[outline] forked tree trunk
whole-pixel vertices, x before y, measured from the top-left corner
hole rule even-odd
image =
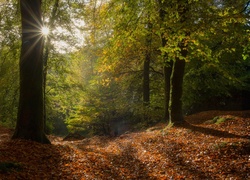
[[[185,60],[181,60],[178,58],[176,58],[176,60],[174,63],[171,76],[170,87],[170,96],[169,103],[170,101],[169,108],[169,121],[175,123],[180,123],[184,121],[182,109],[182,93],[183,89],[182,87],[183,83],[183,79],[185,68]]]
[[[182,95],[183,87],[182,89],[183,83],[183,79],[185,71],[185,61],[188,53],[187,49],[186,38],[183,38],[179,44],[180,52],[180,57],[176,56],[173,67],[170,81],[171,81],[170,90],[170,94],[169,115],[169,121],[175,123],[183,123],[184,119],[182,109]],[[187,19],[188,5],[188,1],[186,0],[178,0],[178,8],[177,10],[179,14],[180,19],[179,22],[180,24],[184,24]],[[189,34],[190,33],[184,30],[183,34],[184,33],[187,38]]]
[[[19,106],[18,111],[16,128],[14,133],[13,138],[18,138],[36,141],[42,143],[50,143],[44,133],[44,114],[43,107],[44,103],[43,94],[43,56],[42,58],[43,50],[43,45],[44,41],[41,32],[42,23],[41,16],[41,0],[20,0],[21,10],[22,32],[22,42],[20,62],[20,89]]]
[[[166,52],[163,56],[164,65],[163,69],[164,81],[164,120],[169,120],[169,111],[170,93],[170,80],[172,72],[173,65],[173,61],[171,60],[172,61],[167,60],[167,55]],[[166,1],[158,0],[159,6],[159,15],[161,20],[162,28],[165,28],[164,25],[163,26],[166,16],[166,12],[164,9],[167,5],[168,2]],[[164,31],[161,35],[161,39],[162,47],[165,47],[167,44],[167,40],[165,36],[164,35],[165,32]]]
[[[174,123],[180,123],[184,121],[182,110],[182,87],[185,68],[185,59],[187,55],[187,48],[185,43],[185,39],[179,43],[180,53],[181,58],[177,57],[173,60],[167,61],[167,54],[164,54],[163,58],[165,62],[164,69],[164,119]],[[179,14],[180,18],[179,23],[181,24],[185,22],[186,18],[185,16],[188,10],[188,4],[187,0],[177,0],[177,10]],[[166,11],[164,8],[168,6],[168,1],[158,0],[159,6],[159,15],[163,25],[166,20]],[[167,40],[163,33],[161,34],[162,38],[162,47],[165,47],[167,44]],[[168,27],[173,31],[175,27]],[[187,35],[189,33],[183,32]]]

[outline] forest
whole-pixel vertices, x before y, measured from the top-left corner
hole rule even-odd
[[[249,151],[250,147],[250,28],[250,1],[242,0],[166,0],[0,0],[0,179],[168,179],[250,179]]]

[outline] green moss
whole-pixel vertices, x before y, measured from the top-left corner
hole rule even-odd
[[[220,149],[225,147],[229,144],[226,142],[221,142],[219,143],[214,145],[215,150],[216,149]]]
[[[216,121],[215,124],[220,124],[226,121],[227,119],[223,117],[219,117]]]
[[[229,120],[232,120],[233,118],[229,116],[217,116],[213,118],[212,122],[218,125],[219,124],[223,123]]]

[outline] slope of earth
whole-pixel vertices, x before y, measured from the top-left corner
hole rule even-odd
[[[235,112],[208,111],[185,117],[189,123],[176,127],[171,127],[164,124],[160,124],[145,131],[126,134],[120,136],[116,138],[100,137],[94,137],[77,141],[63,141],[59,138],[55,137],[51,137],[52,145],[45,145],[33,142],[21,140],[8,140],[12,132],[5,128],[0,128],[0,179],[67,179],[71,180],[76,179],[102,180],[109,179],[140,179],[144,180],[151,179],[237,179],[241,180],[250,179],[250,111]]]

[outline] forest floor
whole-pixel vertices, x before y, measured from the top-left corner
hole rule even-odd
[[[164,124],[159,124],[144,131],[128,133],[115,138],[97,136],[76,141],[62,141],[62,138],[50,136],[53,145],[45,145],[33,142],[22,140],[9,140],[13,130],[0,127],[0,180],[4,179],[47,180],[53,179],[68,180],[78,179],[101,180],[112,179],[116,180],[129,179],[139,179],[143,180],[152,179],[174,179],[197,179],[214,179],[243,180],[250,179],[250,111],[208,111],[192,115],[186,117],[187,124],[176,127],[171,127]]]

